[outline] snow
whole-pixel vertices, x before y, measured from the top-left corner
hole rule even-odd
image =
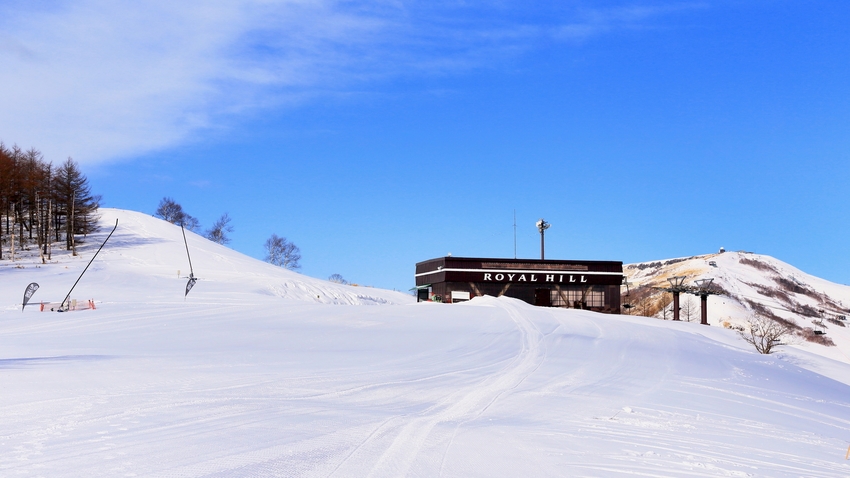
[[[744,325],[748,317],[755,315],[752,309],[745,301],[749,300],[761,304],[776,315],[804,327],[822,330],[836,346],[826,346],[796,339],[790,347],[782,347],[782,353],[794,356],[794,360],[809,362],[807,357],[811,354],[820,355],[835,361],[850,364],[850,322],[845,321],[846,326],[842,327],[825,319],[841,315],[850,316],[850,286],[833,283],[806,273],[790,265],[769,256],[745,252],[726,252],[721,254],[713,254],[648,263],[626,265],[624,269],[632,286],[669,286],[668,278],[676,276],[686,276],[686,284],[692,285],[696,280],[712,278],[713,283],[733,295],[710,296],[708,300],[709,324],[716,326]],[[792,292],[777,283],[777,279],[785,279],[808,290],[809,294]],[[821,325],[815,323],[816,318],[807,316],[793,310],[808,306],[813,311],[823,310]],[[833,376],[831,361],[812,363],[816,369]],[[696,306],[695,313],[699,315],[699,299],[686,294],[680,301],[691,299]],[[785,301],[765,295],[763,291],[773,291],[787,297]]]
[[[188,265],[179,228],[139,213],[106,208],[102,220],[104,229],[81,247],[79,258],[57,253],[52,264],[40,265],[34,260],[0,265],[0,383],[0,476],[379,476],[802,476],[825,477],[850,476],[850,461],[844,459],[850,444],[850,365],[808,352],[767,356],[755,354],[731,330],[638,317],[533,307],[513,299],[484,297],[460,304],[417,303],[406,293],[328,283],[276,268],[188,233],[197,286],[183,299]],[[97,309],[64,313],[40,312],[38,306],[19,307],[27,283],[42,284],[32,301],[61,301],[117,218],[119,228],[78,285],[71,297],[95,300]]]

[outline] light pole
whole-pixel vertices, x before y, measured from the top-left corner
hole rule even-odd
[[[544,232],[552,225],[541,218],[536,224],[537,227],[541,235],[541,260],[545,260]]]

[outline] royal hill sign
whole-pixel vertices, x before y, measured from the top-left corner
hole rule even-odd
[[[552,274],[524,273],[520,274],[516,273],[483,273],[482,282],[534,282],[557,283],[588,283],[587,275],[561,274]]]

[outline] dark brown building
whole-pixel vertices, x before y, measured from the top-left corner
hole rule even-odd
[[[457,302],[484,295],[513,297],[535,305],[557,307],[579,308],[611,313],[620,313],[620,288],[623,278],[622,262],[608,261],[573,261],[470,258],[448,256],[417,263],[415,276],[419,300],[430,300],[446,302]]]

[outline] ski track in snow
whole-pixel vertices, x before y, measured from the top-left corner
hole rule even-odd
[[[260,263],[186,232],[198,283],[186,299],[182,296],[188,265],[179,228],[137,213],[104,210],[104,224],[121,216],[118,230],[79,286],[79,298],[96,298],[97,310],[59,314],[20,309],[21,291],[29,281],[40,281],[37,300],[61,300],[104,236],[93,235],[77,258],[61,257],[54,264],[0,268],[0,385],[0,476],[40,477],[113,476],[221,477],[286,476],[422,476],[640,476],[827,477],[850,476],[850,461],[843,460],[850,438],[850,373],[844,364],[828,364],[843,384],[796,366],[792,360],[751,354],[731,332],[701,326],[534,307],[509,298],[481,298],[462,305],[418,304],[396,292],[335,285]],[[817,356],[800,362],[821,364]]]
[[[515,388],[530,374],[539,367],[545,358],[545,349],[542,345],[542,335],[532,322],[525,318],[511,305],[503,309],[514,323],[519,334],[519,341],[516,355],[505,367],[438,400],[434,405],[419,413],[393,417],[384,421],[370,433],[334,471],[331,476],[406,476],[424,448],[447,450],[459,425],[480,416],[504,393]],[[364,467],[370,461],[364,457],[378,456],[374,464]],[[445,456],[445,450],[442,455],[441,464]]]

